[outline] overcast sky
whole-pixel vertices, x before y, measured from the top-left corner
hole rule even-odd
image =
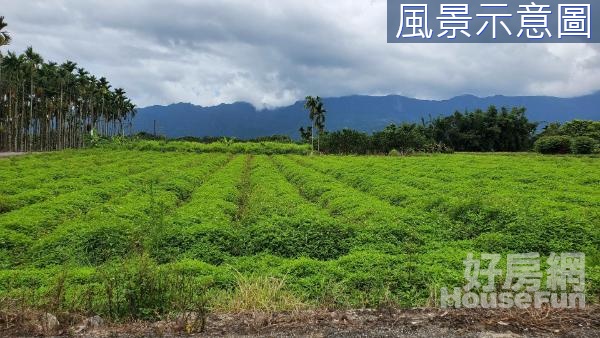
[[[9,49],[21,52],[30,44],[47,59],[58,62],[71,59],[97,76],[106,76],[113,85],[123,87],[139,106],[185,102],[203,105],[247,101],[258,107],[287,105],[307,95],[338,96],[353,94],[398,94],[420,98],[443,99],[462,94],[489,95],[552,95],[566,97],[592,93],[600,89],[600,48],[593,45],[522,44],[516,45],[386,44],[386,0],[26,0],[2,0],[0,15],[4,15],[14,40]]]

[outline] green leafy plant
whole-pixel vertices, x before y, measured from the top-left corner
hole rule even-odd
[[[547,136],[539,138],[535,143],[534,146],[535,151],[544,154],[567,154],[571,152],[571,138],[566,136]]]
[[[590,154],[594,153],[598,151],[598,142],[594,139],[590,137],[584,136],[574,137],[572,143],[572,149],[573,153],[578,154]]]
[[[110,321],[174,319],[184,333],[200,332],[211,311],[239,311],[253,309],[267,312],[305,308],[409,307],[435,305],[435,289],[463,284],[463,260],[468,252],[540,252],[544,258],[552,252],[585,252],[588,258],[588,300],[597,299],[599,289],[592,284],[600,279],[598,247],[600,231],[596,209],[599,158],[595,156],[546,157],[533,154],[435,154],[392,158],[385,156],[302,156],[287,152],[287,148],[235,143],[229,147],[248,154],[221,151],[223,145],[208,144],[198,153],[185,142],[153,143],[148,151],[101,147],[0,160],[0,196],[5,196],[5,211],[0,214],[0,299],[23,308],[91,316],[97,314]],[[279,149],[285,153],[277,155],[265,154]],[[134,141],[123,147],[138,147]]]

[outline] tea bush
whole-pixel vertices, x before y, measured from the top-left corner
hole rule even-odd
[[[597,299],[600,276],[600,214],[598,157],[591,156],[544,157],[532,154],[442,154],[401,157],[262,155],[251,147],[222,153],[219,147],[236,147],[235,143],[199,150],[172,142],[149,141],[122,147],[141,147],[134,150],[113,150],[102,148],[32,155],[0,161],[0,298],[25,300],[31,307],[98,315],[115,320],[157,319],[187,311],[236,311],[252,308],[252,304],[266,311],[289,310],[310,307],[338,307],[417,306],[432,305],[439,287],[463,286],[463,262],[468,252],[481,253],[540,252],[543,261],[550,253],[581,251],[587,255],[590,300]]]

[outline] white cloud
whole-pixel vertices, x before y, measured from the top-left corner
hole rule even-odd
[[[138,105],[162,104],[184,101],[207,106],[223,102],[248,101],[259,107],[289,104],[309,94],[332,96],[355,94],[400,94],[422,98],[445,98],[466,93],[481,95],[543,95],[572,96],[590,93],[600,88],[599,50],[591,45],[450,45],[390,45],[386,43],[386,0],[254,0],[198,0],[163,1],[159,0],[27,0],[3,0],[2,10],[14,39],[12,49],[20,51],[30,44],[47,58],[55,61],[74,60],[94,74],[106,76],[114,86],[124,87]]]

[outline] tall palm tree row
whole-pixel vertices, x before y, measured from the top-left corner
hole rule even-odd
[[[53,62],[46,62],[30,47],[21,55],[9,51],[5,56],[0,53],[0,151],[46,151],[85,146],[86,134],[106,136],[125,135],[125,128],[131,128],[131,122],[137,108],[126,96],[124,90],[119,88],[112,90],[106,78],[96,78],[72,62],[68,61],[60,65]],[[8,44],[10,36],[5,30],[4,18],[0,17],[0,46]]]
[[[8,32],[5,30],[7,26],[6,22],[4,20],[4,16],[0,16],[0,47],[5,46],[10,44],[11,38]],[[0,50],[0,93],[2,93],[2,68],[1,66],[3,62],[3,56]],[[3,128],[3,126],[0,126],[0,136],[1,136],[6,132]],[[0,142],[0,151],[1,151],[3,147],[2,148],[1,141]]]

